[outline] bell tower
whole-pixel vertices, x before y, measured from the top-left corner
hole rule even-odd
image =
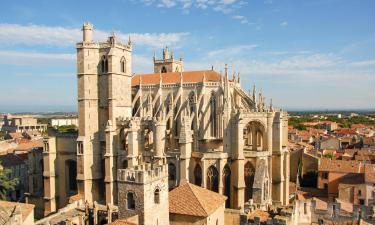
[[[175,59],[174,56],[173,52],[170,52],[168,47],[165,47],[163,50],[163,58],[161,59],[156,59],[155,55],[153,59],[154,63],[154,73],[158,73],[177,72],[183,72],[184,70],[183,59],[181,58],[178,60]]]
[[[120,146],[114,138],[118,136],[119,130],[116,123],[116,119],[120,117],[131,117],[131,79],[132,45],[130,40],[124,44],[119,41],[114,33],[106,41],[98,43],[93,41],[93,25],[85,22],[82,29],[83,33],[83,41],[76,44],[77,52],[78,105],[79,129],[79,136],[77,142],[77,172],[78,192],[89,202],[103,202],[114,204],[117,199],[116,188],[117,186],[113,171],[116,171],[116,161]]]

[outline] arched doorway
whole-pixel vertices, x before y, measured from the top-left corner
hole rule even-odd
[[[219,189],[218,187],[219,181],[219,175],[218,171],[215,166],[211,166],[208,168],[207,175],[207,189],[218,193]]]
[[[202,170],[199,164],[197,164],[194,169],[194,184],[198,186],[201,186],[202,184]]]
[[[245,192],[245,202],[252,198],[253,190],[254,177],[255,173],[255,169],[251,163],[249,162],[248,161],[245,165],[244,169],[245,187],[246,185]]]
[[[223,170],[223,176],[222,174],[223,180],[223,184],[224,184],[223,188],[223,192],[225,196],[227,196],[226,204],[226,208],[230,208],[230,202],[231,184],[231,171],[229,165],[226,165]]]

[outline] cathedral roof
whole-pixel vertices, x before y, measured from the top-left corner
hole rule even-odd
[[[169,211],[170,213],[203,217],[207,217],[225,203],[226,197],[217,193],[200,187],[189,183],[185,183],[169,192]]]
[[[196,71],[174,72],[163,73],[143,74],[137,74],[132,77],[132,86],[136,86],[139,85],[141,79],[141,85],[148,85],[159,84],[161,79],[163,84],[169,84],[180,83],[181,75],[182,73],[182,79],[183,83],[194,83],[201,82],[204,80],[208,82],[217,82],[221,80],[221,75],[215,71],[211,70],[203,70],[201,71]]]

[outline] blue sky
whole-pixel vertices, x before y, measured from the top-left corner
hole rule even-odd
[[[262,89],[268,101],[271,97],[275,105],[289,109],[330,109],[375,108],[375,0],[303,0],[297,1],[275,0],[162,0],[64,1],[43,0],[38,1],[3,1],[0,10],[0,76],[1,90],[0,111],[25,110],[74,110],[76,104],[75,43],[81,40],[81,27],[84,20],[94,23],[94,36],[97,41],[103,41],[113,30],[121,38],[126,40],[129,34],[134,44],[133,51],[133,73],[147,73],[152,71],[152,58],[154,50],[160,55],[163,46],[168,45],[174,52],[176,56],[184,58],[186,70],[210,69],[213,64],[215,70],[222,71],[226,62],[231,71],[240,72],[242,87],[247,90],[256,84],[258,90]]]

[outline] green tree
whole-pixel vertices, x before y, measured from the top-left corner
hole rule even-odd
[[[7,169],[3,169],[0,164],[0,199],[2,200],[6,200],[7,193],[10,191],[14,191],[18,183],[18,179],[9,179],[8,174],[12,173],[11,172],[11,171]]]
[[[334,157],[332,153],[327,153],[323,155],[323,157],[333,159],[333,157]]]

